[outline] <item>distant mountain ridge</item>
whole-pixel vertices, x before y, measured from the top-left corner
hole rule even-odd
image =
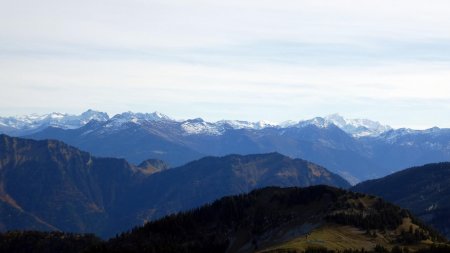
[[[126,112],[118,114],[110,118],[107,113],[96,111],[90,109],[79,115],[72,115],[64,113],[53,113],[41,115],[34,114],[14,117],[0,117],[0,129],[4,134],[25,135],[50,126],[65,129],[72,129],[82,127],[92,120],[103,122],[110,121],[107,127],[119,127],[123,124],[131,122],[141,124],[147,121],[173,121],[182,122],[181,126],[186,134],[222,134],[227,129],[251,129],[260,130],[268,127],[283,128],[297,126],[301,126],[312,124],[321,127],[327,127],[327,125],[334,124],[349,134],[356,137],[367,136],[375,136],[393,128],[383,125],[377,122],[366,119],[345,119],[341,116],[337,114],[330,115],[323,118],[317,117],[310,120],[292,121],[283,122],[279,124],[265,121],[252,122],[239,120],[223,120],[215,122],[207,122],[200,118],[184,120],[177,120],[173,119],[168,116],[158,112],[148,113],[140,113]]]
[[[423,164],[450,160],[450,129],[433,128],[425,130],[395,129],[370,120],[345,119],[339,115],[335,115],[298,122],[285,122],[277,125],[269,122],[253,122],[224,120],[216,122],[207,122],[202,119],[176,120],[157,112],[151,113],[138,113],[126,112],[115,116],[107,120],[92,120],[78,128],[61,128],[57,124],[33,130],[33,134],[27,134],[22,137],[37,139],[55,139],[63,141],[98,156],[125,158],[134,164],[150,158],[164,160],[172,167],[178,166],[205,156],[222,156],[230,154],[249,154],[278,152],[291,157],[302,158],[321,165],[342,176],[353,183],[368,179],[381,177],[404,168]]]
[[[387,131],[392,130],[390,126],[386,125],[382,125],[381,123],[367,119],[346,119],[338,114],[334,114],[324,117],[318,117],[308,120],[304,120],[290,126],[300,126],[313,125],[324,128],[328,127],[330,125],[334,125],[340,128],[340,129],[356,138],[370,136],[375,137]]]
[[[33,133],[48,127],[55,127],[63,129],[72,129],[81,127],[93,120],[102,122],[110,120],[107,113],[90,110],[88,110],[79,115],[72,115],[64,113],[57,113],[57,112],[41,115],[35,114],[13,117],[0,117],[0,132],[6,134],[19,136]]]
[[[92,232],[107,237],[148,221],[176,212],[193,208],[210,202],[225,195],[244,193],[257,188],[270,185],[281,186],[307,186],[319,184],[326,184],[346,188],[350,186],[345,180],[322,167],[300,159],[293,159],[276,153],[244,156],[234,155],[223,157],[207,157],[176,168],[169,168],[163,161],[147,160],[136,166],[123,159],[111,158],[98,158],[59,141],[51,140],[37,141],[0,135],[0,230],[22,229],[57,230],[72,232]]]

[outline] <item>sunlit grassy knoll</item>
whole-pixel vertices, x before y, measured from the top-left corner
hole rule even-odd
[[[266,253],[271,252],[275,252],[279,250],[295,250],[300,252],[310,247],[323,247],[334,250],[355,249],[359,249],[363,248],[367,250],[372,250],[377,245],[381,245],[386,248],[389,249],[396,245],[395,239],[401,231],[409,229],[410,225],[415,229],[417,226],[411,223],[410,219],[405,219],[403,224],[393,231],[377,231],[373,230],[368,232],[351,226],[327,225],[316,229],[307,236],[301,236],[291,240],[269,248],[259,251]],[[412,251],[431,243],[431,241],[424,241],[415,245],[407,245]]]
[[[341,250],[350,248],[357,249],[365,248],[368,249],[372,249],[377,244],[386,245],[389,243],[383,238],[378,236],[374,237],[365,234],[365,232],[350,226],[329,225],[316,229],[307,236],[302,236],[260,252],[269,252],[279,250],[303,250],[309,247],[324,247],[331,249]]]

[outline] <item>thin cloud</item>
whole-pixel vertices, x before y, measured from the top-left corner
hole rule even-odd
[[[450,127],[450,121],[441,116],[450,113],[450,85],[450,33],[450,2],[434,0],[423,5],[423,1],[358,1],[354,0],[318,1],[209,1],[84,1],[65,2],[53,0],[36,1],[20,0],[2,2],[0,10],[0,113],[5,114],[57,111],[78,113],[89,107],[114,113],[128,110],[139,111],[161,111],[173,116],[185,118],[200,116],[212,120],[227,118],[282,121],[339,112],[350,117],[369,117],[398,126],[420,125],[418,119],[437,125]]]

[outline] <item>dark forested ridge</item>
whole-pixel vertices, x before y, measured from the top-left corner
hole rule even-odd
[[[191,209],[227,195],[244,193],[256,188],[272,185],[279,186],[303,186],[326,184],[341,187],[350,187],[345,180],[322,167],[303,160],[290,158],[276,153],[244,156],[234,155],[223,157],[208,157],[171,170],[164,162],[153,160],[146,160],[138,166],[133,165],[122,159],[110,158],[99,158],[58,141],[51,140],[37,141],[0,135],[0,230],[4,231],[13,229],[54,230],[70,232],[94,233],[103,237],[112,236],[129,228],[160,217],[183,210]]]
[[[437,229],[450,238],[450,163],[436,163],[408,169],[398,172],[380,179],[370,180],[359,184],[351,189],[355,191],[376,195],[381,197],[411,211],[423,220]]]
[[[28,249],[34,244],[38,247],[49,244],[49,249],[55,249],[57,245],[73,244],[84,247],[83,252],[209,252],[359,252],[364,247],[364,252],[388,252],[383,250],[388,249],[393,252],[408,252],[403,249],[426,249],[425,239],[429,245],[433,241],[444,247],[445,239],[419,222],[407,211],[388,203],[378,198],[326,186],[313,186],[306,188],[284,188],[270,187],[235,196],[225,197],[210,204],[182,213],[165,217],[159,220],[150,222],[141,227],[137,227],[105,242],[99,242],[95,237],[70,235],[65,242],[60,234],[11,233],[1,235],[0,249],[21,249],[20,245],[26,245]],[[406,242],[405,238],[416,233],[423,237]],[[343,231],[349,234],[339,234],[338,245],[330,236]],[[402,229],[404,225],[409,225],[410,231]],[[33,251],[37,252],[59,252],[57,251]],[[346,237],[353,242],[346,243]],[[20,250],[8,252],[25,252]],[[440,252],[438,251],[422,251],[426,252]],[[50,239],[42,241],[46,237]],[[316,243],[321,242],[320,247]]]
[[[0,233],[0,252],[5,253],[79,253],[85,251],[86,249],[101,245],[102,241],[94,235],[90,234],[78,234],[58,232],[55,231],[51,232],[27,231],[13,231],[5,233]]]

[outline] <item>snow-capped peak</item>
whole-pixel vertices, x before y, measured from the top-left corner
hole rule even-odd
[[[109,116],[107,113],[91,110],[93,109],[89,109],[81,114],[80,117],[85,123],[86,123],[92,120],[100,121],[101,122],[109,120]]]
[[[189,135],[194,134],[199,134],[216,135],[220,135],[223,133],[224,129],[220,126],[217,124],[207,122],[200,118],[195,118],[197,119],[192,119],[184,121],[181,125],[181,127],[185,133]]]
[[[269,121],[261,120],[263,121],[253,122],[237,120],[222,120],[215,123],[217,125],[225,128],[238,129],[255,129],[257,130],[262,129],[268,127],[273,127],[277,126],[277,124]]]
[[[158,112],[148,113],[135,113],[130,111],[122,113],[118,114],[117,114],[109,120],[108,125],[107,123],[106,127],[119,127],[127,123],[144,124],[142,123],[153,121],[165,121],[172,120],[171,118],[166,115],[163,114]]]
[[[276,127],[278,124],[275,123],[270,121],[265,120],[261,120],[261,121],[256,122],[255,127],[256,125],[256,129],[261,129],[269,127]]]
[[[50,114],[49,113],[48,118],[49,118],[57,120],[63,119],[65,117],[69,115],[55,112]]]
[[[300,123],[298,122],[300,121],[286,120],[288,121],[284,121],[277,125],[280,126],[278,127],[285,128],[292,127]]]
[[[338,114],[333,114],[325,117],[324,119],[334,124],[340,128],[344,131],[356,137],[371,136],[378,136],[383,133],[392,129],[389,125],[382,125],[381,123],[367,119],[346,119]]]
[[[282,128],[295,127],[302,127],[310,125],[314,125],[321,128],[327,128],[331,126],[336,126],[355,137],[370,136],[377,136],[393,128],[383,125],[378,122],[365,119],[347,119],[337,114],[333,114],[325,117],[318,117],[297,122],[293,121],[288,121],[278,124],[267,121],[262,121],[254,122],[238,120],[223,120],[215,122],[207,122],[200,118],[185,120],[175,120],[159,112],[147,113],[135,113],[130,111],[118,114],[111,118],[106,113],[95,111],[90,109],[79,115],[73,115],[56,112],[42,115],[35,114],[13,117],[0,117],[0,125],[4,133],[20,134],[20,132],[29,134],[49,126],[67,129],[73,129],[86,125],[89,121],[94,120],[101,122],[106,122],[105,127],[111,129],[119,129],[127,123],[132,123],[141,125],[150,122],[164,122],[168,121],[178,124],[185,134],[198,134],[219,135],[228,130],[239,129],[259,130],[270,127]]]
[[[446,128],[433,127],[431,128],[426,129],[422,130],[419,130],[408,128],[391,129],[378,136],[388,142],[393,143],[399,141],[402,137],[407,136],[423,135],[424,134],[431,136],[438,136],[444,133],[450,134],[450,129]]]
[[[207,122],[200,118],[193,119],[187,120],[181,122],[181,127],[185,133],[189,135],[194,134],[219,135],[223,134],[225,131],[233,129],[247,129],[260,130],[267,127],[274,127],[278,125],[268,121],[248,122],[249,121],[234,120],[223,120],[215,122]]]
[[[172,120],[171,118],[166,115],[156,111],[154,112],[149,114],[153,119],[164,120]]]
[[[309,125],[314,125],[321,128],[326,128],[331,125],[335,125],[345,132],[355,137],[372,136],[378,136],[383,133],[387,131],[393,129],[389,126],[380,124],[379,122],[366,119],[347,119],[338,114],[334,114],[324,117],[318,117],[308,120],[301,121],[297,124],[284,124],[287,126],[292,126],[303,127]]]
[[[130,111],[119,114],[117,114],[111,119],[123,119],[129,121],[138,121],[142,120],[147,121],[168,120],[170,120],[171,119],[167,116],[158,112],[148,113],[135,113]]]
[[[327,120],[331,122],[337,126],[340,127],[347,125],[347,120],[339,114],[335,113],[336,114],[332,114],[325,117],[325,120]]]
[[[11,117],[0,117],[1,124],[10,128],[12,133],[30,133],[50,126],[60,128],[67,129],[71,129],[78,128],[86,124],[92,120],[102,121],[106,121],[110,118],[106,113],[90,110],[89,110],[79,115],[73,115],[64,113],[54,112],[53,113],[38,115],[40,114],[34,114]]]
[[[294,126],[300,127],[304,127],[309,125],[313,125],[320,128],[327,128],[334,123],[322,117],[315,117],[315,118],[298,122],[298,124]]]

